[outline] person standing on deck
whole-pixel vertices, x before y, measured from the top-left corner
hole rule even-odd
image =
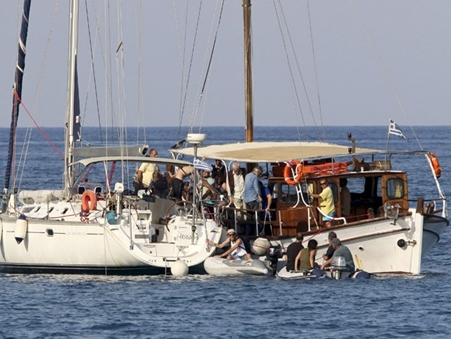
[[[177,203],[181,202],[182,200],[183,186],[183,182],[184,178],[190,176],[195,171],[194,166],[190,165],[179,168],[173,177],[171,183],[174,197]]]
[[[146,189],[148,188],[153,178],[153,173],[157,171],[159,171],[158,165],[153,163],[147,163],[145,162],[140,165],[136,175],[137,179],[137,185],[135,188],[136,191],[143,188]],[[155,148],[151,148],[147,156],[152,158],[158,156],[158,152]]]
[[[270,210],[272,202],[272,193],[270,189],[266,186],[263,184],[261,180],[259,180],[260,194],[262,200],[261,203],[261,209],[265,210],[259,213],[259,219],[262,224],[259,225],[259,235],[265,235],[266,228],[265,226],[267,221],[271,222],[272,218],[272,215]]]
[[[245,182],[245,173],[244,169],[240,168],[240,164],[237,162],[232,163],[232,168],[227,174],[227,189],[230,200],[233,204],[236,209],[243,209],[243,201]],[[241,218],[242,213],[237,211],[237,217]]]
[[[341,178],[340,181],[340,187],[341,189],[340,194],[341,212],[341,216],[344,217],[350,216],[351,206],[351,194],[348,188],[347,187],[348,180],[345,178]]]
[[[244,190],[243,201],[247,210],[258,210],[260,206],[262,199],[261,194],[260,196],[259,177],[262,172],[262,168],[259,166],[255,166],[252,172],[247,174],[245,178],[245,185]],[[252,224],[246,224],[246,234],[249,235],[251,234]],[[248,217],[248,221],[255,221],[255,216],[251,211],[252,214]]]
[[[328,185],[327,179],[320,179],[320,183],[322,190],[320,194],[314,194],[309,191],[309,195],[314,198],[320,199],[320,207],[323,214],[322,220],[323,220],[325,226],[328,228],[331,226],[331,221],[335,216],[335,210],[334,199],[332,189]]]

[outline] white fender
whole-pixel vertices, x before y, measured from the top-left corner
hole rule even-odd
[[[19,217],[16,222],[15,237],[17,244],[20,244],[26,237],[28,226],[28,222],[25,216],[23,215],[19,216]]]

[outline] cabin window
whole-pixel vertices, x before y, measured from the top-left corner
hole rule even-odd
[[[387,197],[390,199],[398,199],[403,197],[404,195],[404,184],[402,179],[398,178],[392,178],[387,180]]]
[[[297,187],[299,186],[293,186],[283,183],[284,184],[280,184],[280,196],[278,196],[278,198],[281,203],[288,204],[296,204],[298,201],[298,196]],[[306,203],[310,203],[309,201],[309,197],[307,193],[307,190],[309,186],[307,183],[301,183],[301,189],[303,198]],[[275,186],[273,193],[277,192],[276,187],[278,186]],[[302,198],[300,197],[300,201],[302,202]],[[310,188],[312,185],[310,182]],[[309,190],[312,191],[312,188]]]
[[[281,184],[281,195],[279,198],[282,203],[296,203],[297,201],[297,197],[296,186],[291,186],[287,184]]]
[[[365,182],[364,178],[360,177],[353,177],[351,178],[347,178],[348,180],[347,186],[350,191],[354,193],[363,194],[365,187]]]

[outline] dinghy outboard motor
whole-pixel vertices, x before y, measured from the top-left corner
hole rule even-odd
[[[340,256],[335,256],[337,257],[332,257],[331,265],[330,266],[332,270],[332,277],[338,280],[339,279],[341,278],[342,272],[346,270],[346,261],[344,257]]]
[[[266,256],[268,261],[270,261],[270,265],[273,270],[273,275],[275,275],[279,258],[282,258],[283,255],[282,250],[280,245],[275,245],[277,246],[271,246],[268,251]]]

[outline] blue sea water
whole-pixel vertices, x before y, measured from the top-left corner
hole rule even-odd
[[[0,274],[0,338],[258,338],[341,337],[352,338],[399,337],[446,338],[451,334],[451,294],[450,251],[451,231],[447,229],[439,243],[429,252],[423,262],[422,274],[414,277],[391,276],[366,280],[344,280],[288,281],[250,276],[229,278],[200,275],[183,277],[159,276],[118,277],[113,276],[57,275],[24,275]],[[38,131],[34,129],[28,154],[28,161],[23,176],[21,188],[57,188],[62,183],[62,161]],[[451,192],[451,151],[447,141],[451,127],[416,127],[415,132],[424,147],[436,153],[444,170],[440,181],[444,192],[448,197]],[[325,127],[326,141],[344,144],[348,143],[346,134],[351,132],[356,139],[358,146],[385,149],[387,145],[387,127]],[[255,140],[314,140],[318,136],[304,134],[293,127],[260,127],[255,130]],[[148,143],[160,151],[160,156],[168,155],[166,149],[185,135],[174,128],[148,128],[146,134]],[[228,128],[210,127],[202,130],[208,137],[207,143],[244,141],[243,128]],[[422,192],[427,198],[435,197],[433,183],[427,182],[415,163],[410,163],[406,160],[409,171],[410,191]],[[413,133],[406,129],[407,141],[391,136],[389,148],[404,149],[418,149]],[[8,129],[0,129],[0,162],[5,165],[7,150]],[[44,129],[61,151],[63,133],[61,129]],[[85,130],[85,139],[93,143],[99,140],[97,129],[89,128]],[[22,128],[18,134],[18,153],[23,149],[21,145],[25,132]],[[4,172],[4,166],[0,166],[1,179]],[[127,133],[132,139],[134,130]]]

